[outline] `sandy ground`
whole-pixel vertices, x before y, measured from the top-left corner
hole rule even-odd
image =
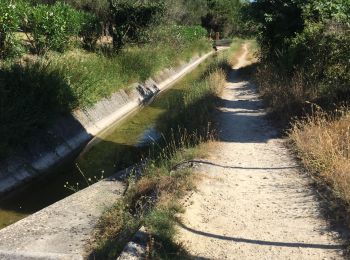
[[[342,242],[338,237],[337,233],[331,231],[320,213],[320,206],[314,193],[310,187],[308,177],[302,173],[284,145],[284,140],[279,138],[276,131],[265,118],[265,112],[252,84],[238,80],[234,69],[222,97],[224,101],[219,116],[221,132],[220,139],[208,160],[202,163],[198,171],[203,177],[198,189],[187,201],[186,211],[183,217],[183,224],[179,224],[179,232],[178,241],[197,259],[343,259]],[[235,69],[245,65],[248,52],[246,44],[244,50]]]

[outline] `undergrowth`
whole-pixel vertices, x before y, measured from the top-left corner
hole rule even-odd
[[[310,102],[314,101],[318,98],[318,94],[306,84],[304,76],[302,72],[296,72],[292,75],[287,75],[279,72],[279,69],[270,64],[260,63],[253,74],[255,80],[258,86],[259,91],[267,107],[270,118],[273,118],[275,122],[277,122],[283,127],[288,127],[289,124],[295,116],[301,116],[309,107]]]
[[[201,149],[193,147],[193,137],[187,136],[182,136],[182,139],[188,139],[182,142],[182,148],[179,144],[174,145],[176,141],[168,145],[162,154],[155,159],[149,160],[140,170],[143,175],[131,174],[127,181],[128,188],[122,200],[117,202],[111,209],[107,210],[100,220],[96,230],[95,239],[92,243],[93,251],[90,255],[90,259],[114,259],[123,249],[132,236],[141,226],[145,227],[147,231],[152,237],[153,248],[148,253],[151,258],[170,259],[184,259],[187,254],[185,250],[179,245],[174,242],[174,237],[176,233],[175,225],[178,220],[175,215],[182,212],[183,208],[178,201],[189,191],[194,189],[195,185],[195,178],[190,169],[184,168],[177,169],[183,162],[202,157],[205,155]],[[205,139],[201,139],[196,141],[201,143]]]

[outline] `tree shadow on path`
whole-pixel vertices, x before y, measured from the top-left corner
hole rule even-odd
[[[182,223],[178,222],[179,225],[184,229],[190,232],[195,234],[212,238],[217,239],[235,242],[238,243],[243,243],[259,245],[264,246],[287,247],[296,248],[303,248],[326,249],[331,250],[340,249],[344,249],[344,245],[338,245],[316,244],[307,243],[289,242],[282,242],[270,241],[260,240],[250,239],[235,237],[230,237],[214,234],[196,230],[192,228],[188,227]]]

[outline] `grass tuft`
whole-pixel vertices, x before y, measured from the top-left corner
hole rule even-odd
[[[349,212],[350,208],[350,122],[350,114],[348,110],[338,111],[337,115],[330,115],[320,111],[308,117],[307,119],[295,122],[290,132],[290,137],[294,144],[302,161],[309,171],[320,180],[331,187],[336,197],[341,199],[345,204]]]

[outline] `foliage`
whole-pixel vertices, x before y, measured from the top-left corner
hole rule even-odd
[[[237,33],[240,29],[240,11],[243,5],[243,2],[239,0],[207,0],[208,9],[207,14],[203,17],[202,21],[202,25],[207,29],[209,33],[216,32],[220,32],[225,37]]]
[[[67,4],[61,3],[57,3],[53,5],[47,5],[41,4],[32,7],[28,15],[28,18],[25,24],[25,27],[29,40],[34,52],[38,54],[42,54],[50,50],[62,52],[67,49],[72,40],[71,37],[77,35],[81,28],[82,13],[77,11]]]
[[[174,25],[164,26],[162,25],[155,28],[148,32],[149,36],[149,41],[156,43],[162,43],[173,47],[174,48],[181,49],[183,45],[187,46],[191,43],[200,40],[205,39],[207,34],[206,30],[200,26],[184,26]]]
[[[81,28],[79,34],[82,38],[83,43],[83,47],[88,50],[94,50],[96,47],[97,42],[100,37],[102,33],[102,27],[100,22],[98,18],[94,15],[86,12],[87,13],[82,13],[81,18]]]
[[[280,91],[291,92],[294,88],[284,90],[276,85],[285,85],[285,89],[292,85],[299,85],[295,98],[289,98],[284,95],[279,95],[286,98],[277,103],[294,107],[297,112],[296,107],[301,107],[303,103],[295,104],[296,99],[302,102],[308,100],[326,106],[346,100],[350,97],[350,60],[346,58],[350,52],[350,26],[349,22],[350,14],[350,3],[346,0],[328,1],[320,0],[301,1],[297,0],[281,1],[259,0],[251,4],[251,15],[258,24],[259,32],[259,40],[262,50],[261,57],[263,62],[262,69],[266,70],[268,76],[273,69],[275,74],[280,75],[280,79],[271,83]],[[292,79],[298,79],[296,84],[284,84]],[[263,77],[262,82],[269,77]]]
[[[178,26],[174,27],[174,35],[178,36],[180,39],[186,42],[190,42],[198,39],[206,37],[206,32],[204,28],[200,26]]]
[[[18,51],[19,41],[16,39],[15,34],[20,28],[21,14],[23,10],[23,2],[19,1],[0,0],[0,58],[6,58],[4,57],[14,56],[16,53],[16,48]]]
[[[185,0],[164,0],[166,8],[166,13],[165,18],[168,24],[187,25],[200,25],[202,17],[206,15],[208,10],[207,5],[207,0],[193,0],[189,1]]]
[[[304,24],[302,17],[302,9],[301,4],[305,1],[299,0],[289,0],[285,1],[279,0],[275,1],[269,0],[257,0],[251,4],[251,8],[250,12],[251,18],[258,24],[259,35],[258,39],[262,47],[263,55],[273,55],[277,50],[281,52],[284,50],[280,49],[283,47],[286,40],[293,36],[298,32],[302,32]]]
[[[82,11],[87,12],[99,18],[99,20],[103,23],[108,21],[109,19],[109,1],[107,0],[67,0],[65,2],[70,4],[77,9]]]
[[[112,19],[113,23],[110,27],[110,33],[113,38],[113,45],[116,50],[119,51],[122,49],[126,42],[137,42],[141,40],[146,29],[152,25],[157,23],[164,12],[164,7],[162,3],[150,1],[151,2],[141,2],[110,0],[110,7],[112,15]]]

